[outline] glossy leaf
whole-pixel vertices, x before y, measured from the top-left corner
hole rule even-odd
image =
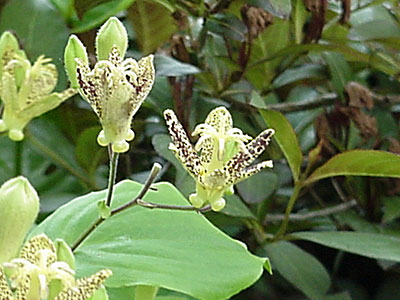
[[[180,76],[194,74],[201,72],[201,70],[195,66],[185,63],[179,61],[171,57],[163,55],[156,55],[155,58],[155,62],[156,74],[159,76]]]
[[[243,181],[237,184],[237,189],[239,193],[242,197],[247,203],[260,203],[272,194],[277,187],[278,183],[278,178],[276,174],[270,171],[264,171],[250,177]]]
[[[274,270],[275,270],[287,280],[311,299],[316,300],[323,299],[330,286],[330,277],[324,267],[315,257],[293,244],[288,242],[282,241],[283,242],[271,243],[264,247],[265,252],[269,257]]]
[[[385,177],[400,178],[400,155],[384,151],[366,150],[354,150],[352,151],[348,151],[337,155],[333,157],[323,165],[315,170],[307,179],[304,183],[306,185],[321,179],[329,177],[346,175],[347,176],[366,176]]]
[[[352,77],[350,67],[344,57],[340,54],[333,52],[325,52],[323,56],[328,66],[332,80],[332,84],[336,92],[343,97],[343,94],[345,87]]]
[[[99,225],[75,251],[78,276],[84,276],[103,268],[113,269],[113,276],[106,281],[107,287],[121,287],[142,284],[159,286],[188,294],[200,299],[211,300],[225,299],[254,283],[261,275],[265,259],[257,257],[248,252],[243,244],[230,238],[215,227],[200,214],[193,212],[158,210],[151,210],[136,206],[109,218]],[[43,232],[53,239],[62,238],[70,245],[74,244],[86,229],[94,223],[97,217],[97,202],[105,198],[106,190],[79,197],[61,208],[34,229],[31,236]],[[159,183],[154,186],[158,192],[150,191],[143,200],[159,203],[181,205],[188,205],[188,201],[169,183]],[[130,181],[125,181],[118,184],[115,188],[113,207],[126,203],[138,194],[143,185]]]
[[[274,138],[278,143],[288,162],[291,169],[294,180],[296,181],[299,179],[300,171],[300,167],[303,159],[300,147],[295,133],[291,125],[288,121],[280,112],[269,110],[260,110],[261,114],[268,126],[274,129],[275,133]]]
[[[114,0],[112,1],[107,1],[99,5],[95,6],[84,12],[83,17],[79,20],[74,22],[73,25],[72,32],[77,33],[85,32],[90,30],[99,26],[106,21],[109,17],[113,16],[126,9],[133,3],[136,1],[134,0]]]
[[[139,43],[141,50],[144,55],[154,52],[158,47],[168,40],[177,29],[177,27],[169,9],[158,3],[146,0],[137,0],[129,9],[128,17],[132,24],[137,37],[137,42]]]
[[[306,240],[329,247],[364,256],[377,259],[382,259],[400,262],[400,238],[382,234],[354,232],[297,232],[291,236],[297,239]]]

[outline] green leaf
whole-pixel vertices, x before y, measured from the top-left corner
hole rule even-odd
[[[64,18],[67,23],[69,23],[75,15],[76,14],[74,4],[75,0],[50,0],[53,4],[59,11]]]
[[[156,74],[159,76],[180,76],[194,74],[201,72],[199,68],[190,64],[181,62],[169,56],[163,55],[156,55],[155,58]]]
[[[320,244],[329,247],[371,258],[388,260],[400,262],[400,240],[399,238],[387,235],[371,233],[349,232],[298,232],[290,236],[296,239],[306,240]]]
[[[323,266],[315,257],[293,244],[285,241],[269,244],[264,247],[266,253],[269,257],[274,270],[278,271],[282,276],[311,299],[319,300],[323,299],[330,286],[330,278],[328,273]]]
[[[352,75],[350,67],[345,59],[342,54],[333,52],[327,52],[322,55],[328,66],[331,76],[332,80],[332,84],[337,94],[343,96],[344,89],[348,82],[352,79]]]
[[[260,110],[260,112],[268,126],[274,129],[275,133],[274,137],[278,143],[287,160],[292,172],[293,177],[296,182],[299,178],[300,172],[300,167],[303,159],[300,147],[295,133],[291,125],[288,121],[280,112],[269,110]]]
[[[366,150],[352,150],[354,151],[349,151],[336,155],[323,165],[315,170],[307,179],[304,183],[306,185],[318,180],[329,177],[346,175],[347,176],[364,176],[387,177],[400,178],[400,155],[384,151]]]
[[[239,193],[242,197],[247,203],[259,203],[267,198],[274,192],[277,187],[278,183],[278,178],[276,174],[271,171],[265,171],[254,175],[241,182],[236,185]]]
[[[8,2],[1,12],[0,23],[0,32],[7,30],[11,30],[15,32],[28,56],[31,61],[44,54],[45,56],[53,59],[53,63],[57,66],[59,76],[58,89],[65,88],[67,83],[63,65],[59,57],[63,57],[64,48],[69,37],[69,31],[56,8],[47,0],[13,0]]]
[[[281,56],[274,56],[290,44],[290,22],[287,20],[275,19],[273,24],[268,26],[253,42],[249,63],[250,68],[246,71],[246,76],[251,83],[260,89],[269,87],[271,81],[275,76],[277,67],[285,57]],[[261,64],[257,63],[263,58],[272,56],[273,58]],[[271,41],[275,41],[272,44]]]
[[[321,65],[317,64],[303,64],[303,65],[293,68],[286,70],[282,73],[273,81],[272,88],[278,88],[283,86],[300,80],[314,78],[319,79],[326,77],[326,73],[324,69]]]
[[[242,201],[237,195],[225,195],[224,197],[226,200],[226,205],[222,211],[220,212],[222,213],[231,216],[235,217],[248,218],[255,219],[254,215],[249,209]]]
[[[145,55],[153,52],[166,41],[177,31],[177,27],[169,9],[165,7],[165,6],[155,2],[146,0],[137,0],[130,8],[128,14],[128,19],[132,22],[135,33],[142,52]]]
[[[104,268],[110,268],[114,273],[106,282],[107,287],[118,287],[142,284],[158,286],[185,293],[200,299],[211,300],[226,299],[252,284],[261,276],[266,259],[257,257],[248,252],[244,244],[231,238],[212,225],[205,217],[195,212],[188,212],[151,209],[135,206],[108,218],[94,230],[74,252],[75,254],[78,277],[87,275]],[[51,239],[62,238],[70,245],[74,244],[80,237],[96,220],[98,214],[96,204],[106,196],[106,190],[99,192],[91,193],[76,199],[61,208],[34,229],[31,235],[46,233]],[[153,186],[158,190],[148,192],[143,200],[159,203],[179,205],[188,205],[188,201],[169,183],[160,183]],[[112,208],[128,202],[138,194],[143,185],[130,181],[125,181],[116,185]]]
[[[394,196],[390,197],[385,197],[384,200],[384,209],[383,207],[384,212],[382,220],[383,222],[388,223],[399,217],[400,217],[400,197]]]
[[[82,33],[99,26],[103,23],[109,18],[128,8],[136,0],[114,0],[112,1],[107,1],[90,9],[84,13],[81,19],[74,22],[73,25],[72,32],[77,33]]]

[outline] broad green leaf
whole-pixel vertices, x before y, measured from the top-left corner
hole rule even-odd
[[[303,159],[300,147],[295,133],[291,125],[285,117],[280,113],[276,111],[268,110],[260,110],[261,114],[268,126],[274,129],[275,133],[274,137],[278,143],[287,160],[292,172],[293,177],[296,182],[299,178],[300,172],[300,167]]]
[[[371,233],[349,232],[338,232],[298,232],[290,236],[294,237],[292,238],[306,240],[320,244],[329,247],[371,258],[390,260],[400,262],[400,238],[387,235]]]
[[[258,64],[257,62],[266,57],[274,56],[275,54],[289,46],[290,42],[290,21],[276,18],[273,24],[268,26],[253,42],[252,49],[249,62],[249,66],[253,64],[253,68],[247,69],[246,76],[251,83],[260,89],[269,87],[271,80],[275,77],[276,69],[284,58],[285,57],[276,57],[262,64]]]
[[[201,70],[195,66],[185,63],[179,61],[169,56],[163,55],[155,55],[155,62],[156,74],[159,76],[180,76],[194,74],[201,72]]]
[[[272,88],[278,88],[283,86],[300,80],[313,78],[321,80],[319,79],[326,77],[326,73],[324,69],[321,65],[317,64],[304,64],[297,67],[286,70],[282,73],[273,81]]]
[[[129,8],[128,17],[132,24],[137,37],[137,42],[139,43],[142,53],[145,55],[153,52],[166,41],[177,31],[177,27],[169,9],[158,3],[146,0],[138,0]]]
[[[80,20],[76,20],[73,24],[72,32],[77,33],[82,33],[99,26],[112,16],[116,15],[120,12],[128,8],[131,4],[135,2],[135,0],[114,0],[112,1],[108,1],[92,8],[85,12]]]
[[[333,295],[329,295],[323,298],[323,300],[352,300],[352,298],[348,292],[342,292]]]
[[[270,171],[264,171],[250,177],[236,185],[238,192],[247,203],[260,203],[268,197],[274,192],[277,187],[278,183],[278,177],[274,172]]]
[[[220,212],[229,216],[245,218],[250,218],[255,219],[254,215],[250,210],[242,201],[237,195],[228,195],[230,196],[225,195],[224,197],[226,201],[226,205],[222,211]]]
[[[346,85],[352,78],[351,70],[350,67],[345,59],[341,54],[333,52],[327,52],[322,55],[328,66],[332,80],[332,84],[337,94],[343,97],[343,93]]]
[[[394,22],[391,17],[384,20],[375,20],[361,24],[357,26],[352,27],[349,33],[349,39],[360,41],[364,41],[381,39],[390,38],[400,38],[400,34],[399,25]]]
[[[200,299],[211,300],[226,299],[254,283],[261,275],[266,259],[257,257],[248,252],[244,244],[231,238],[212,225],[205,217],[195,212],[170,211],[166,210],[152,210],[135,206],[107,219],[94,230],[75,251],[78,278],[87,275],[104,268],[113,269],[113,276],[106,281],[106,287],[121,287],[142,284],[159,286],[184,293]],[[70,245],[74,244],[79,238],[97,219],[97,202],[107,195],[105,191],[91,193],[76,199],[61,208],[34,229],[31,235],[46,233],[51,239],[62,238]],[[188,201],[169,183],[160,183],[153,186],[158,191],[149,191],[143,200],[158,203],[180,205],[188,205]],[[113,208],[132,200],[139,192],[143,185],[130,181],[125,181],[116,185],[113,203]]]
[[[274,270],[278,272],[287,280],[312,300],[318,300],[323,299],[330,286],[330,278],[328,273],[323,266],[315,257],[293,244],[285,241],[269,244],[264,247],[266,253],[269,257]]]
[[[292,8],[291,1],[289,0],[249,0],[249,4],[258,7],[262,8],[267,11],[279,17],[284,18],[288,17],[290,15]]]
[[[304,183],[306,185],[318,180],[329,177],[346,175],[347,176],[364,176],[387,177],[400,178],[400,155],[384,151],[366,150],[354,150],[352,151],[348,151],[337,155],[333,157],[323,165],[315,170],[307,179]]]
[[[67,83],[63,64],[59,57],[63,57],[64,48],[69,37],[69,31],[57,9],[47,0],[13,0],[8,2],[1,12],[0,23],[0,32],[7,30],[14,31],[31,61],[35,60],[39,55],[44,55],[53,59],[53,63],[57,66],[59,77],[57,88],[62,89],[66,87]]]

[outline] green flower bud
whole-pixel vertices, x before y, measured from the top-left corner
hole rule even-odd
[[[6,31],[1,35],[0,40],[0,78],[1,78],[4,65],[4,62],[7,62],[12,57],[13,53],[17,52],[19,49],[19,44],[16,38],[13,34],[8,31]]]
[[[84,63],[88,64],[88,58],[86,49],[82,42],[75,35],[71,35],[68,41],[67,45],[65,49],[64,56],[65,69],[71,83],[71,88],[79,88],[79,84],[78,82],[76,68],[77,70],[77,64],[75,59],[77,58],[81,59]]]
[[[65,241],[61,239],[57,239],[55,242],[56,251],[57,261],[62,261],[68,264],[71,269],[74,270],[75,268],[75,259],[73,253],[71,249]]]
[[[128,46],[128,36],[125,28],[121,22],[115,17],[111,17],[107,22],[102,25],[97,34],[95,44],[96,48],[97,60],[107,60],[110,54],[113,47],[117,47],[120,57],[124,57]]]
[[[28,231],[34,223],[39,211],[39,198],[35,190],[26,178],[21,176],[9,180],[0,187],[0,264],[8,261],[17,256],[20,248]]]

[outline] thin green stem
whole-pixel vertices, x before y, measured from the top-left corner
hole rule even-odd
[[[153,300],[155,299],[159,288],[154,286],[144,285],[137,285],[135,288],[135,300]]]
[[[110,166],[108,182],[108,190],[106,200],[106,206],[111,207],[112,198],[113,194],[114,187],[116,179],[117,170],[118,164],[119,153],[115,152],[111,150],[110,153]]]
[[[161,168],[160,164],[155,164],[152,169],[150,174],[146,181],[145,185],[142,188],[138,195],[131,201],[113,210],[110,217],[125,210],[126,209],[135,205],[137,205],[137,201],[145,196],[148,191],[155,180],[157,175]],[[98,226],[103,223],[107,219],[101,218],[103,217],[98,217],[94,222],[80,237],[71,247],[72,251],[76,250],[95,229]]]
[[[279,229],[275,235],[275,239],[278,239],[284,235],[286,231],[289,222],[290,214],[292,211],[295,203],[298,198],[302,185],[300,182],[296,182],[294,188],[293,192],[289,200],[285,213],[285,217]]]
[[[22,165],[23,145],[23,141],[19,141],[15,142],[15,176],[23,175],[22,174]]]

